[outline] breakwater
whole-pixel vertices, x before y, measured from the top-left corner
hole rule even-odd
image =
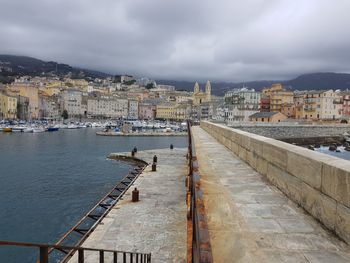
[[[225,126],[204,121],[205,122],[201,122],[201,127],[252,167],[277,187],[292,200],[303,208],[327,228],[332,231],[349,244],[350,242],[350,162],[279,141]]]
[[[277,139],[281,140],[281,139],[304,138],[308,138],[333,137],[342,136],[346,132],[350,134],[350,126],[345,124],[343,125],[296,125],[281,125],[277,124],[273,125],[265,125],[261,124],[257,125],[250,125],[239,125],[229,126],[232,128],[259,135],[266,137]]]

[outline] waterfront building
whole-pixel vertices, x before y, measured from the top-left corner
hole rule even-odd
[[[175,119],[176,113],[175,109],[176,105],[176,103],[174,102],[165,102],[156,106],[156,118],[158,119],[162,119],[171,120]]]
[[[263,93],[264,100],[269,99],[269,111],[274,112],[282,112],[282,108],[290,110],[294,104],[294,93],[291,91],[287,90],[283,88],[282,84],[276,83],[278,84],[272,84],[271,88],[267,88],[263,89],[262,93]],[[266,111],[268,105],[265,101],[264,109],[261,111]]]
[[[176,115],[175,119],[180,121],[189,119],[191,118],[192,108],[192,104],[190,104],[186,102],[181,102],[183,103],[178,103],[175,109],[176,111]]]
[[[227,122],[229,125],[235,122],[245,122],[249,121],[249,116],[259,111],[260,105],[260,93],[255,91],[254,89],[249,90],[249,89],[244,87],[240,89],[234,89],[229,91],[225,93],[225,103],[228,107],[228,115]]]
[[[46,93],[42,91],[39,91],[39,117],[40,119],[59,120],[60,118],[60,108],[57,95],[50,96]]]
[[[228,115],[228,107],[225,102],[221,102],[221,103],[217,105],[213,112],[212,119],[219,122],[223,122],[227,123]]]
[[[0,93],[0,119],[16,119],[17,117],[17,98],[4,93]]]
[[[21,96],[19,95],[15,98],[17,98],[17,115],[18,119],[23,120],[30,120],[29,111],[29,98],[27,97]]]
[[[82,93],[80,90],[76,89],[67,89],[63,91],[62,90],[60,98],[61,101],[60,106],[60,110],[61,114],[65,109],[68,113],[68,116],[73,118],[80,117],[78,118],[83,117],[84,113],[82,109]]]
[[[200,90],[200,88],[198,82],[195,83],[194,88],[193,98],[193,102],[195,106],[200,105],[203,103],[212,101],[211,100],[211,84],[209,80],[206,83],[204,92]]]
[[[28,111],[29,115],[29,119],[38,119],[39,115],[39,94],[38,96],[39,89],[39,85],[28,82],[15,82],[7,88],[8,92],[12,95],[16,97],[20,96],[27,97],[29,100]]]
[[[128,118],[130,119],[134,119],[134,120],[138,119],[139,105],[139,104],[138,100],[129,100],[128,103]]]
[[[128,112],[129,104],[127,99],[119,98],[114,96],[101,94],[100,93],[90,94],[87,100],[87,116],[91,118],[128,118]]]
[[[291,103],[287,104],[283,104],[282,103],[280,112],[289,118],[295,118],[295,115],[296,107],[294,103]]]
[[[260,112],[270,112],[270,97],[264,94],[261,94],[260,103]]]
[[[280,122],[288,118],[287,117],[287,116],[279,112],[258,112],[256,113],[255,113],[250,116],[249,117],[251,122],[263,122],[267,123],[274,122]]]
[[[144,120],[151,120],[155,119],[156,115],[156,105],[152,104],[153,103],[142,102],[140,103],[139,104],[139,111],[138,115],[139,119]]]
[[[295,115],[295,119],[303,119],[305,115],[304,110],[304,103],[305,91],[298,91],[294,92],[294,101]]]
[[[158,104],[156,107],[156,118],[158,119],[173,120],[185,120],[191,118],[192,108],[191,104],[185,103],[167,102],[163,102],[165,103]]]
[[[304,119],[319,120],[331,120],[340,119],[342,114],[342,107],[343,109],[341,98],[339,92],[335,92],[332,90],[322,90],[318,91],[307,91],[304,96]]]
[[[342,108],[342,117],[345,118],[349,118],[350,116],[350,91],[346,90],[346,91],[341,92],[340,91],[339,96],[341,96]]]

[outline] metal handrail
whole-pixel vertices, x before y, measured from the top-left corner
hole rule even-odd
[[[140,161],[140,165],[136,167],[115,186],[113,187],[111,191],[104,196],[93,208],[89,211],[69,230],[54,244],[57,246],[64,246],[63,242],[73,235],[73,233],[77,233],[81,235],[80,239],[75,243],[73,247],[79,247],[86,239],[96,228],[102,220],[109,212],[117,202],[121,199],[124,194],[148,165],[146,162]],[[56,249],[55,247],[51,246],[48,252],[49,254],[56,250],[60,252],[66,254],[60,262],[63,263],[67,262],[74,254],[77,250]],[[86,227],[82,228],[81,226],[90,221],[94,223],[87,228]]]
[[[188,156],[189,164],[188,162],[189,170],[187,184],[190,197],[189,211],[188,216],[190,221],[191,227],[188,228],[192,231],[191,236],[192,244],[191,255],[189,259],[191,263],[212,263],[213,261],[212,257],[211,244],[210,244],[208,227],[205,213],[204,204],[201,194],[197,194],[202,191],[199,186],[199,182],[200,178],[198,170],[198,163],[195,154],[195,149],[192,143],[191,122],[187,120],[188,136]]]
[[[121,263],[122,262],[124,263],[128,262],[132,263],[136,262],[145,263],[151,263],[151,253],[147,253],[131,252],[114,250],[93,248],[82,247],[72,246],[64,246],[52,244],[30,243],[24,242],[0,241],[0,246],[11,246],[30,247],[34,247],[39,249],[40,253],[40,258],[39,263],[49,263],[49,249],[65,250],[74,251],[78,251],[78,263],[84,263],[84,251],[90,251],[99,252],[99,262],[102,263],[104,262],[105,253],[113,253],[113,262],[117,262],[119,254],[122,259]]]

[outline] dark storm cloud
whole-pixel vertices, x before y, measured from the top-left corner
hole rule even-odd
[[[229,80],[276,79],[289,78],[301,73],[320,71],[328,71],[349,72],[350,51],[350,36],[347,29],[350,23],[350,18],[347,13],[350,8],[350,1],[346,0],[251,0],[243,1],[223,0],[211,1],[191,0],[103,0],[99,1],[87,0],[0,0],[0,53],[28,55],[46,60],[53,60],[73,65],[115,73],[127,73],[160,78]]]

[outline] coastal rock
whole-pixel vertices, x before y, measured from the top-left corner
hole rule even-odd
[[[330,151],[336,151],[337,149],[337,145],[333,144],[334,145],[330,145],[329,148]]]

